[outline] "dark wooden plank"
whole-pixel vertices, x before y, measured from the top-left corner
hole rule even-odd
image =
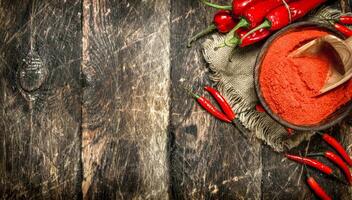
[[[81,0],[63,1],[12,1],[6,0],[0,2],[0,121],[0,199],[67,199],[80,198],[81,167],[80,156],[81,141],[80,132],[81,122],[80,89],[81,26]]]
[[[211,22],[214,9],[208,8],[202,5],[197,1],[180,0],[171,2],[171,62],[172,70],[171,75],[172,79],[171,124],[170,128],[171,138],[170,154],[171,190],[174,199],[261,199],[261,144],[255,139],[248,140],[242,137],[238,130],[231,125],[220,122],[205,112],[188,96],[178,86],[181,79],[185,80],[188,84],[193,85],[200,94],[204,94],[201,89],[205,84],[212,84],[208,77],[209,73],[201,53],[200,41],[191,49],[186,49],[185,45],[189,36],[204,28]],[[215,1],[223,4],[229,1]]]
[[[129,0],[102,1],[85,0],[83,7],[84,18],[83,35],[83,72],[85,80],[83,114],[83,145],[84,181],[82,187],[84,198],[89,199],[165,199],[168,195],[167,150],[167,130],[169,115],[169,97],[170,77],[169,50],[169,2],[154,0],[149,1]]]
[[[284,158],[283,154],[278,154],[273,152],[268,147],[264,147],[262,152],[263,162],[263,184],[262,189],[263,195],[263,199],[315,199],[314,195],[309,189],[305,182],[305,172],[302,165],[293,162]],[[351,195],[351,191],[349,191],[349,187],[343,184],[339,183],[312,169],[310,172],[320,184],[329,194],[337,199],[350,199]],[[304,155],[307,153],[322,152],[328,150],[334,150],[322,140],[320,136],[316,135],[311,138],[308,142],[304,142],[294,149],[289,151],[290,153],[298,155]],[[350,129],[343,125],[339,125],[333,129],[329,130],[330,133],[350,149],[351,139]],[[316,158],[339,172],[342,179],[345,178],[338,168],[324,158]],[[346,128],[339,128],[344,127]]]

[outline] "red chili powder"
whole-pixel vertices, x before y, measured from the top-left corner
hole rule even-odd
[[[323,86],[328,76],[329,70],[329,59],[323,55],[298,58],[287,58],[288,54],[300,46],[313,39],[329,34],[319,29],[307,29],[301,31],[288,33],[275,40],[269,48],[263,60],[260,75],[259,82],[264,99],[272,111],[288,122],[298,125],[312,125],[320,122],[346,103],[352,99],[352,80],[342,86],[330,92],[317,97],[318,92]]]

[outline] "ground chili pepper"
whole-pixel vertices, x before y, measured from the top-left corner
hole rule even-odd
[[[223,111],[229,120],[230,119],[232,121],[234,120],[236,116],[234,112],[231,107],[223,96],[215,89],[211,87],[207,86],[203,88],[210,93],[215,99],[218,103]]]
[[[230,11],[226,10],[219,10],[214,16],[213,20],[213,24],[212,24],[205,29],[200,32],[189,39],[187,47],[190,47],[192,42],[193,42],[202,37],[216,30],[221,33],[227,33],[234,28],[234,27],[236,23]]]
[[[342,157],[347,163],[348,165],[352,166],[352,161],[350,157],[342,145],[333,137],[326,133],[319,133],[318,131],[318,134],[320,134],[325,142],[334,148]]]
[[[318,183],[309,173],[307,169],[306,171],[307,171],[306,177],[307,175],[306,181],[308,185],[319,198],[323,200],[330,200],[332,199]]]
[[[352,30],[349,28],[343,25],[338,23],[334,23],[334,28],[340,32],[345,36],[347,37],[351,37],[352,35]]]
[[[280,29],[286,26],[292,22],[302,17],[308,13],[308,12],[322,4],[328,0],[312,0],[306,1],[303,0],[294,2],[288,4],[288,8],[285,4],[274,9],[267,14],[263,23],[250,31],[247,34],[244,38],[248,35],[256,31],[264,28],[273,31]]]
[[[310,156],[323,156],[327,158],[339,167],[343,172],[344,173],[347,180],[350,185],[352,184],[352,176],[348,166],[347,165],[342,159],[341,157],[330,151],[326,151],[323,153],[314,153],[307,155]]]

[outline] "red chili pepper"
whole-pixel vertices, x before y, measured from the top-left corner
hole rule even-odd
[[[341,157],[330,151],[327,151],[323,153],[319,153],[309,154],[309,156],[323,156],[327,158],[339,167],[344,173],[347,180],[350,185],[352,184],[352,176],[348,166],[347,165],[342,159]]]
[[[334,23],[334,28],[340,32],[345,36],[347,37],[351,37],[352,35],[352,30],[349,28],[345,26],[338,23]]]
[[[340,16],[337,21],[343,24],[350,25],[352,25],[352,16]]]
[[[261,113],[265,112],[264,107],[263,109],[262,105],[258,104],[255,106],[255,109],[259,112],[263,112]]]
[[[217,30],[221,33],[227,33],[234,28],[235,24],[235,21],[232,16],[230,11],[226,10],[220,10],[214,15],[213,24],[212,24],[205,29],[194,36],[189,40],[187,47],[190,47],[192,42],[196,41],[197,39]]]
[[[286,154],[285,156],[289,159],[297,162],[303,164],[310,166],[317,169],[322,172],[328,175],[333,175],[334,177],[334,171],[328,166],[322,163],[317,160],[294,155]]]
[[[310,11],[325,2],[327,1],[325,0],[310,0],[308,1],[302,0],[294,2],[288,4],[289,10],[288,9],[285,5],[280,6],[274,9],[267,14],[266,17],[265,21],[260,25],[253,29],[249,32],[246,34],[248,35],[256,31],[264,28],[270,30],[270,31],[274,31],[286,26],[292,22],[302,17],[308,13]],[[291,20],[290,18],[291,15]]]
[[[230,119],[232,121],[235,119],[236,115],[232,109],[231,107],[223,96],[215,89],[211,87],[207,86],[203,88],[210,93],[215,99],[218,103],[223,111],[229,120]]]
[[[248,7],[257,3],[258,2],[262,2],[262,0],[233,0],[232,3],[233,12],[234,16],[238,16],[236,17],[242,16],[245,11]]]
[[[240,28],[249,28],[251,29],[256,26],[263,21],[266,15],[273,9],[279,6],[284,4],[283,0],[264,0],[266,1],[262,1],[254,3],[250,6],[244,10],[243,14],[240,16],[240,20],[231,32],[234,32]],[[295,0],[284,0],[288,3]],[[229,39],[227,43],[231,45],[231,39]]]
[[[205,1],[206,0],[201,0],[202,4],[203,2],[204,4],[217,9],[226,10],[232,10],[234,17],[237,17],[242,16],[242,15],[246,8],[255,3],[258,2],[263,1],[261,0],[233,0],[232,2],[232,6],[223,5],[219,5]]]
[[[229,123],[233,122],[213,105],[212,104],[209,100],[202,96],[200,96],[192,92],[188,87],[184,86],[182,86],[187,92],[188,93],[194,98],[195,98],[200,105],[213,116],[219,119],[228,123]]]
[[[243,13],[240,18],[241,18],[239,22],[234,29],[242,28],[253,28],[263,21],[265,17],[270,11],[279,6],[284,4],[283,0],[264,0],[266,1],[261,1],[253,4],[246,9]],[[288,3],[293,1],[295,0],[284,0]]]
[[[307,177],[306,181],[309,186],[320,199],[325,200],[330,200],[332,199],[318,183],[313,177],[308,174],[307,173]]]
[[[229,119],[214,106],[213,106],[209,100],[204,97],[200,96],[196,96],[198,97],[195,97],[198,103],[206,110],[212,115],[218,119],[219,119],[226,122],[231,123],[231,120]]]
[[[269,36],[271,33],[269,30],[265,29],[261,29],[248,35],[247,36],[248,31],[246,30],[240,29],[235,32],[239,35],[236,38],[236,36],[227,42],[226,41],[226,45],[231,46],[235,46],[239,44],[240,47],[245,47],[253,44],[257,42],[261,41]],[[245,38],[243,37],[246,35],[247,35]]]
[[[335,149],[342,157],[347,163],[348,165],[352,166],[352,161],[350,157],[342,145],[333,137],[326,133],[322,134],[321,133],[317,133],[320,134],[322,136],[323,140]]]
[[[289,136],[293,134],[294,132],[294,130],[290,128],[286,128],[287,131]]]

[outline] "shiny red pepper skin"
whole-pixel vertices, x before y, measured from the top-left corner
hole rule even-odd
[[[243,15],[243,14],[246,9],[247,8],[252,5],[256,3],[256,2],[260,2],[264,0],[233,0],[232,3],[232,10],[233,14],[235,17],[239,17]]]
[[[203,88],[210,93],[218,103],[223,111],[229,120],[230,119],[232,121],[234,120],[236,116],[234,112],[231,107],[223,96],[215,89],[211,87],[207,86]]]
[[[316,181],[312,176],[308,176],[306,180],[306,181],[309,186],[320,199],[325,200],[330,200],[332,199],[325,191]]]
[[[333,137],[326,133],[324,134],[322,134],[322,136],[323,140],[335,149],[342,157],[347,163],[350,166],[352,166],[352,161],[350,157],[342,145]]]
[[[328,175],[333,175],[333,173],[334,171],[328,166],[322,163],[317,160],[309,158],[302,157],[294,155],[286,154],[285,156],[289,159],[305,165],[310,166],[317,169],[322,172]]]
[[[247,36],[245,37],[247,38],[242,39],[241,44],[239,46],[241,47],[245,47],[253,44],[257,42],[261,41],[269,36],[272,33],[269,30],[265,29],[261,29]],[[246,30],[241,29],[237,31],[238,36],[241,38],[242,38],[249,32]]]
[[[261,1],[257,3],[253,4],[245,10],[243,16],[248,22],[250,24],[248,28],[253,28],[260,24],[264,19],[267,14],[272,10],[284,4],[283,1],[284,0],[264,0],[266,1]],[[293,1],[295,0],[285,0],[287,4],[288,3]]]
[[[213,23],[205,29],[191,37],[188,42],[187,47],[191,47],[191,44],[200,38],[206,35],[215,31],[216,30],[221,33],[227,33],[235,27],[236,22],[232,16],[231,11],[227,10],[220,10],[215,14],[213,19]]]
[[[304,16],[310,11],[315,8],[327,1],[325,0],[312,0],[306,1],[300,0],[302,1],[298,1],[291,3],[288,4],[290,9],[292,22]],[[266,16],[267,20],[269,20],[271,24],[270,30],[272,31],[281,29],[291,23],[290,21],[289,14],[288,10],[287,10],[286,6],[283,5],[273,10]]]
[[[263,113],[265,112],[264,107],[263,109],[262,105],[258,104],[255,106],[256,111]]]
[[[213,116],[216,117],[216,118],[226,122],[231,123],[231,120],[229,119],[221,112],[215,107],[213,106],[209,100],[203,97],[197,97],[196,99],[199,104],[207,111]]]
[[[352,16],[341,16],[338,18],[338,22],[344,24],[348,25],[352,25]]]
[[[343,35],[347,37],[351,37],[352,35],[352,30],[345,26],[338,23],[335,23],[334,26],[334,28],[343,34]]]
[[[324,154],[325,157],[327,158],[339,167],[344,173],[347,180],[350,185],[352,184],[352,176],[348,166],[347,165],[339,156],[330,151],[326,151]]]
[[[235,22],[232,16],[231,11],[225,10],[219,10],[214,16],[213,22],[216,27],[217,30],[221,33],[227,33],[232,29],[234,28],[235,24]]]

